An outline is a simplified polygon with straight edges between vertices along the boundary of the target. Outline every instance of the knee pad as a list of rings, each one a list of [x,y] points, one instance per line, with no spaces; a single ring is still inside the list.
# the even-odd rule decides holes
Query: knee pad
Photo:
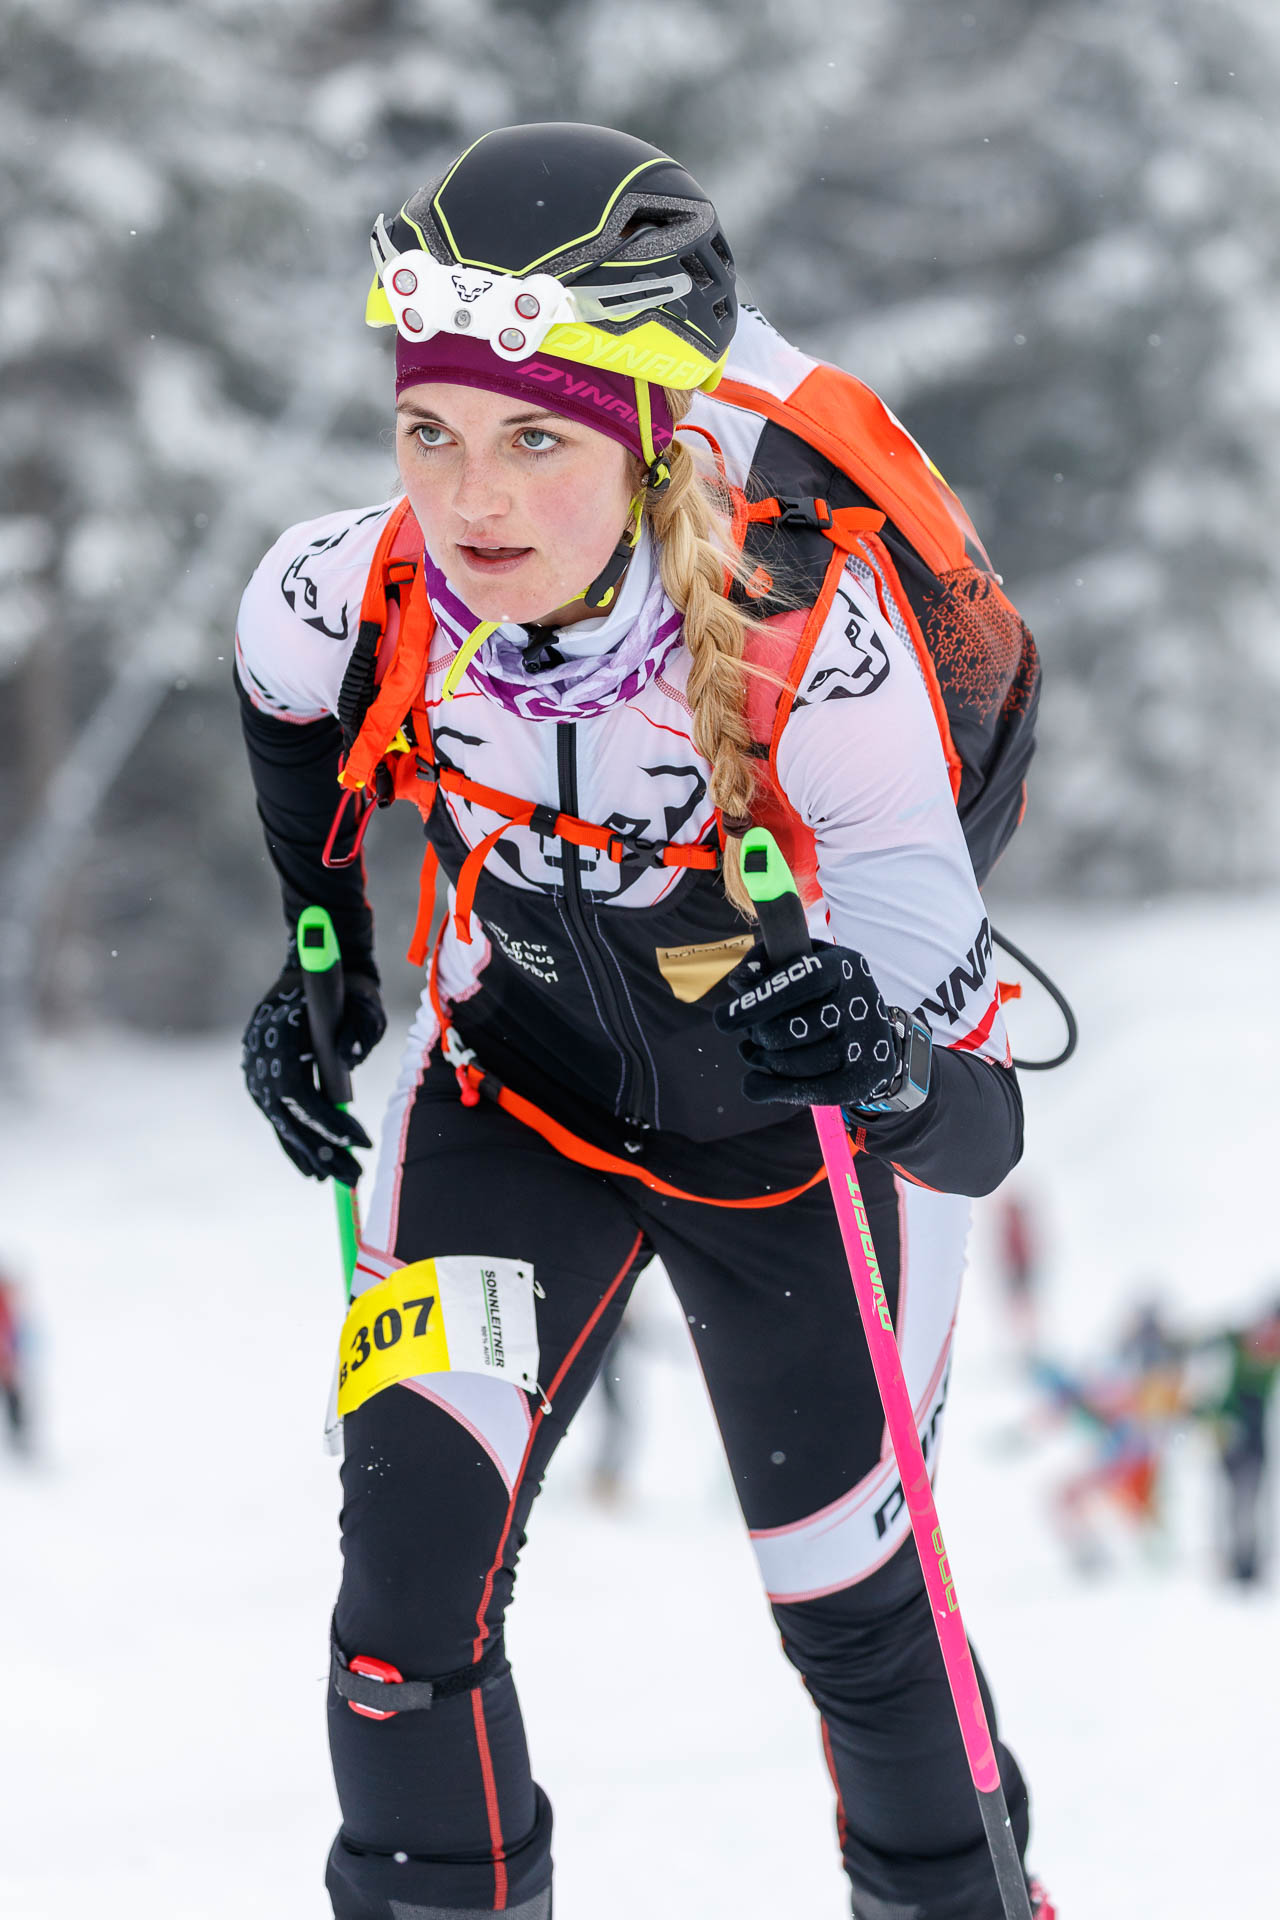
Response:
[[[431,1679],[406,1679],[397,1667],[376,1657],[363,1654],[347,1657],[331,1630],[330,1686],[355,1714],[374,1720],[389,1720],[401,1712],[429,1710],[437,1701],[479,1688],[506,1664],[502,1637],[492,1638],[478,1662]]]

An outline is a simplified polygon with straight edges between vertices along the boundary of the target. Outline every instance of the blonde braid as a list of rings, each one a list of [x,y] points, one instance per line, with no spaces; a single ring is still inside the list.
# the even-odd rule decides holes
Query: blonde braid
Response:
[[[683,636],[692,658],[688,682],[695,745],[711,765],[711,797],[721,812],[726,832],[724,880],[727,897],[749,918],[755,915],[740,872],[740,841],[756,794],[757,776],[746,715],[746,675],[752,670],[743,660],[746,639],[757,623],[724,596],[725,570],[740,571],[728,536],[726,503],[712,483],[701,478],[688,446],[677,439],[667,457],[672,480],[659,495],[645,495],[645,509],[656,541],[663,587],[684,618]],[[693,394],[672,391],[667,397],[676,421],[688,411]]]

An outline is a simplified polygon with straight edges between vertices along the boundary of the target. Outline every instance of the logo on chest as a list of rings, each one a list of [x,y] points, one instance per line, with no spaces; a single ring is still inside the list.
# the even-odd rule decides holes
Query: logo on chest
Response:
[[[545,942],[514,937],[491,921],[487,921],[486,931],[508,960],[523,971],[548,984],[558,984],[559,976],[553,952]]]
[[[673,947],[657,947],[655,952],[658,968],[676,998],[686,1003],[695,1003],[727,976],[755,945],[756,935],[747,933],[713,942]]]

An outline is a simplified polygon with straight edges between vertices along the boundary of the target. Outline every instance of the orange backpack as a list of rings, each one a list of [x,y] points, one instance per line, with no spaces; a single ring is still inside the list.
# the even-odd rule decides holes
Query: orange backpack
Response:
[[[966,511],[925,454],[871,388],[831,365],[805,361],[810,371],[787,392],[726,377],[714,398],[765,420],[751,468],[750,491],[768,496],[741,507],[735,531],[747,556],[758,559],[759,591],[767,593],[775,576],[812,606],[807,616],[781,615],[769,620],[747,656],[775,670],[784,685],[751,677],[747,718],[769,770],[751,814],[782,842],[806,897],[817,892],[812,837],[782,797],[776,771],[777,748],[849,556],[863,564],[885,619],[913,648],[928,693],[976,877],[982,884],[1023,817],[1039,687],[1039,662],[1032,636],[1008,598]]]
[[[914,649],[934,713],[959,815],[980,884],[1022,819],[1039,686],[1039,666],[1033,639],[1006,596],[967,514],[932,463],[874,392],[852,376],[823,363],[803,362],[811,370],[787,393],[725,377],[713,405],[742,410],[763,422],[746,492],[731,487],[734,539],[756,568],[741,596],[764,599],[777,579],[802,608],[765,618],[748,644],[747,658],[770,672],[749,677],[748,720],[762,772],[751,820],[774,831],[808,900],[818,893],[813,837],[784,798],[775,770],[778,744],[849,559],[866,569],[885,618]],[[427,817],[441,786],[500,816],[501,824],[470,853],[456,890],[455,927],[465,942],[478,871],[502,832],[533,817],[534,803],[483,786],[435,763],[424,691],[435,624],[418,564],[423,541],[405,500],[389,516],[369,571],[357,640],[338,703],[347,751],[340,778],[345,790],[325,851],[329,865],[348,800],[360,794],[355,844],[341,863],[356,859],[372,806],[410,798]],[[548,830],[619,860],[628,849],[616,831],[559,814]],[[422,964],[434,897],[435,860],[429,847],[423,871],[418,923],[408,958]],[[649,851],[668,865],[713,869],[720,861],[717,847],[670,846]],[[711,442],[723,475],[719,446],[707,428],[693,426]]]

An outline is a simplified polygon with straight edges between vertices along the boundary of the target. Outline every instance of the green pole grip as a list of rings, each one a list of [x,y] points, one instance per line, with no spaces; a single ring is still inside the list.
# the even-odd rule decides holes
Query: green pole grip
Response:
[[[773,835],[766,828],[752,827],[742,838],[740,856],[743,879],[756,911],[761,934],[770,962],[784,966],[812,950],[804,910],[791,871]]]
[[[315,1051],[321,1090],[334,1105],[344,1107],[351,1101],[351,1074],[336,1052],[336,1034],[341,1018],[345,993],[340,951],[330,916],[322,906],[307,906],[299,917],[296,933],[299,960],[302,968],[312,1042]]]
[[[351,1073],[336,1051],[336,1036],[344,1001],[344,985],[340,949],[329,913],[322,907],[314,904],[304,909],[297,923],[297,942],[313,1048],[315,1052],[321,1091],[335,1106],[345,1111],[351,1102]],[[333,1181],[333,1186],[345,1286],[349,1299],[359,1244],[359,1220],[355,1192],[340,1181]]]

